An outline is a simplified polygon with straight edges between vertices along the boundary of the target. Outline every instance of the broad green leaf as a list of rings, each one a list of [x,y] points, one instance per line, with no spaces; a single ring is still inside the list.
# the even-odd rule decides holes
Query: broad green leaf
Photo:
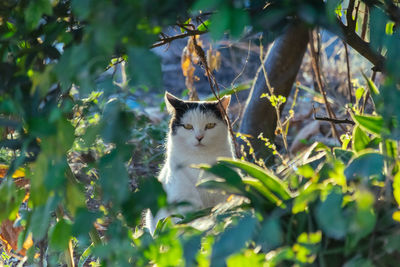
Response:
[[[372,152],[366,152],[352,159],[346,169],[345,174],[348,180],[356,177],[367,178],[373,175],[378,175],[382,173],[384,164],[384,156],[378,153]]]
[[[260,231],[256,240],[257,244],[261,245],[263,249],[263,250],[268,251],[272,249],[274,249],[282,245],[284,241],[284,233],[282,230],[279,219],[275,218],[267,218],[263,224],[262,227],[261,231]]]
[[[166,205],[167,200],[166,195],[160,182],[155,178],[148,178],[139,180],[138,190],[133,193],[129,195],[128,199],[122,203],[122,210],[127,222],[129,226],[134,226],[138,224],[142,218],[142,214],[144,209],[150,209],[153,214],[157,214],[158,210]]]
[[[245,243],[250,240],[253,234],[257,221],[258,220],[250,215],[246,215],[246,216],[240,219],[236,225],[231,226],[222,233],[220,237],[216,241],[213,246],[212,251],[211,262],[210,266],[223,266],[225,263],[227,257],[237,252],[244,247]]]
[[[195,235],[188,238],[182,238],[183,248],[183,254],[185,261],[185,266],[196,266],[196,255],[201,245],[201,239],[202,237],[199,233]]]
[[[229,28],[231,16],[231,10],[228,6],[223,6],[214,14],[213,15],[210,20],[210,34],[213,40],[220,40],[223,36],[225,31]]]
[[[224,181],[220,181],[212,179],[203,179],[198,182],[197,186],[201,188],[210,189],[217,189],[227,193],[234,194],[245,195],[245,192],[235,187]]]
[[[59,198],[54,197],[50,197],[44,205],[39,206],[35,206],[35,208],[33,211],[31,218],[29,227],[33,235],[33,238],[37,240],[41,240],[45,235],[47,232],[50,222],[51,217],[51,213],[53,212],[57,205],[59,201]]]
[[[71,214],[75,215],[77,209],[85,207],[86,203],[85,193],[85,189],[78,184],[73,184],[73,183],[69,181],[66,185],[66,190],[65,203],[66,207]]]
[[[230,32],[233,38],[239,38],[240,36],[243,32],[246,25],[249,25],[249,15],[248,15],[246,10],[234,8],[234,9],[230,11],[231,15],[230,20]]]
[[[383,129],[384,123],[383,119],[381,116],[363,115],[352,115],[353,118],[356,123],[363,129],[373,134],[380,135],[383,133],[388,134],[388,130],[384,128]]]
[[[134,86],[145,85],[147,86],[160,87],[162,83],[161,63],[159,57],[148,49],[140,47],[133,47],[128,50],[128,58],[129,62],[128,69],[131,79],[130,84]]]
[[[249,185],[256,190],[267,199],[277,206],[284,208],[286,208],[286,206],[282,201],[281,199],[280,199],[269,190],[263,183],[256,179],[252,178],[244,178],[243,181],[243,183]]]
[[[357,125],[358,126],[355,126],[353,131],[352,146],[355,151],[358,152],[366,148],[370,141],[370,139],[366,133]]]
[[[63,250],[67,249],[69,240],[71,239],[71,232],[72,226],[70,221],[64,219],[60,219],[57,223],[50,231],[50,245],[53,249],[62,251]]]
[[[335,239],[341,239],[345,237],[347,229],[347,223],[344,215],[342,211],[342,195],[335,192],[331,192],[324,201],[317,206],[316,213],[316,218],[319,225],[326,235]]]
[[[224,162],[241,169],[247,173],[251,176],[259,180],[271,191],[277,194],[282,200],[286,200],[291,198],[290,192],[285,184],[277,177],[271,172],[267,170],[265,170],[254,164],[244,161],[228,158],[218,158],[219,162]]]
[[[219,177],[220,177],[224,178],[227,182],[229,184],[235,187],[240,188],[241,188],[243,183],[241,178],[237,172],[232,169],[229,165],[223,162],[218,162],[218,163],[210,167],[206,165],[202,165],[201,168]]]

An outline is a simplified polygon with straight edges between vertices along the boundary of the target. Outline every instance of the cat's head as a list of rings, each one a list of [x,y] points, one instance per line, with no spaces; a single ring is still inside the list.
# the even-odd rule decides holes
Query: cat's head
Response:
[[[228,137],[227,124],[225,117],[230,100],[230,96],[225,96],[220,99],[220,103],[217,101],[185,101],[178,98],[167,92],[166,91],[165,98],[167,109],[172,116],[170,124],[170,133],[173,139],[189,148],[201,150],[212,146],[219,146],[221,142],[226,141]]]

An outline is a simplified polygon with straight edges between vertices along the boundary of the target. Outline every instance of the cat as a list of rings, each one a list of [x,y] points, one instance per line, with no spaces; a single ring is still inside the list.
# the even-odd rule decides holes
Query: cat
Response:
[[[158,179],[162,184],[167,196],[168,203],[174,203],[185,202],[191,205],[178,208],[177,212],[182,213],[212,207],[226,200],[226,195],[217,191],[210,191],[196,187],[197,182],[205,175],[201,170],[190,167],[195,164],[205,163],[210,165],[216,162],[218,157],[234,157],[232,141],[225,116],[227,112],[230,101],[230,95],[222,97],[219,101],[184,101],[166,92],[165,97],[166,106],[171,118],[166,144],[166,159],[159,175]],[[161,209],[154,218],[148,209],[145,220],[145,226],[153,234],[158,220],[166,217],[171,214],[164,209]]]

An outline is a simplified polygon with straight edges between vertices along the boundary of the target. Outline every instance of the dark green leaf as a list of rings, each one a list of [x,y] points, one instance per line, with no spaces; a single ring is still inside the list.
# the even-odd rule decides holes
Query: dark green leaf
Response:
[[[232,226],[223,232],[220,237],[216,241],[213,246],[212,251],[211,262],[211,266],[223,266],[225,263],[227,257],[232,254],[237,252],[244,247],[245,243],[252,237],[257,220],[257,219],[251,216],[252,215],[247,215],[239,220],[239,221],[236,225]]]
[[[381,174],[383,169],[384,163],[384,159],[383,155],[373,152],[367,152],[352,159],[346,169],[345,172],[347,179],[352,179],[356,177],[363,177],[367,178],[373,175],[377,175]]]
[[[343,199],[341,194],[335,192],[331,192],[327,197],[326,200],[321,203],[317,206],[316,213],[316,217],[319,224],[322,229],[326,235],[335,239],[341,239],[345,237],[347,229],[347,223],[345,219],[344,215],[342,211],[342,203]]]
[[[158,87],[160,87],[162,83],[161,63],[159,57],[152,52],[145,48],[139,47],[134,47],[129,49],[128,53],[129,63],[129,68],[128,70],[132,79],[129,83],[134,86],[143,85]]]
[[[62,219],[57,222],[57,223],[50,231],[50,245],[53,249],[62,251],[66,249],[68,247],[68,243],[71,238],[71,231],[72,227],[71,222],[63,219]]]

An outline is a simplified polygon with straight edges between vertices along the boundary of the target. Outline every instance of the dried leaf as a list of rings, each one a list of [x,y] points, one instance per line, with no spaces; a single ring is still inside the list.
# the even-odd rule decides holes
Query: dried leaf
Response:
[[[23,244],[23,248],[22,249],[18,251],[18,239],[19,233],[23,230],[23,226],[14,227],[14,222],[7,219],[3,221],[0,227],[0,241],[4,246],[8,253],[12,250],[13,250],[24,256],[25,256],[26,252],[26,250],[30,248],[33,244],[31,234],[29,235]]]

